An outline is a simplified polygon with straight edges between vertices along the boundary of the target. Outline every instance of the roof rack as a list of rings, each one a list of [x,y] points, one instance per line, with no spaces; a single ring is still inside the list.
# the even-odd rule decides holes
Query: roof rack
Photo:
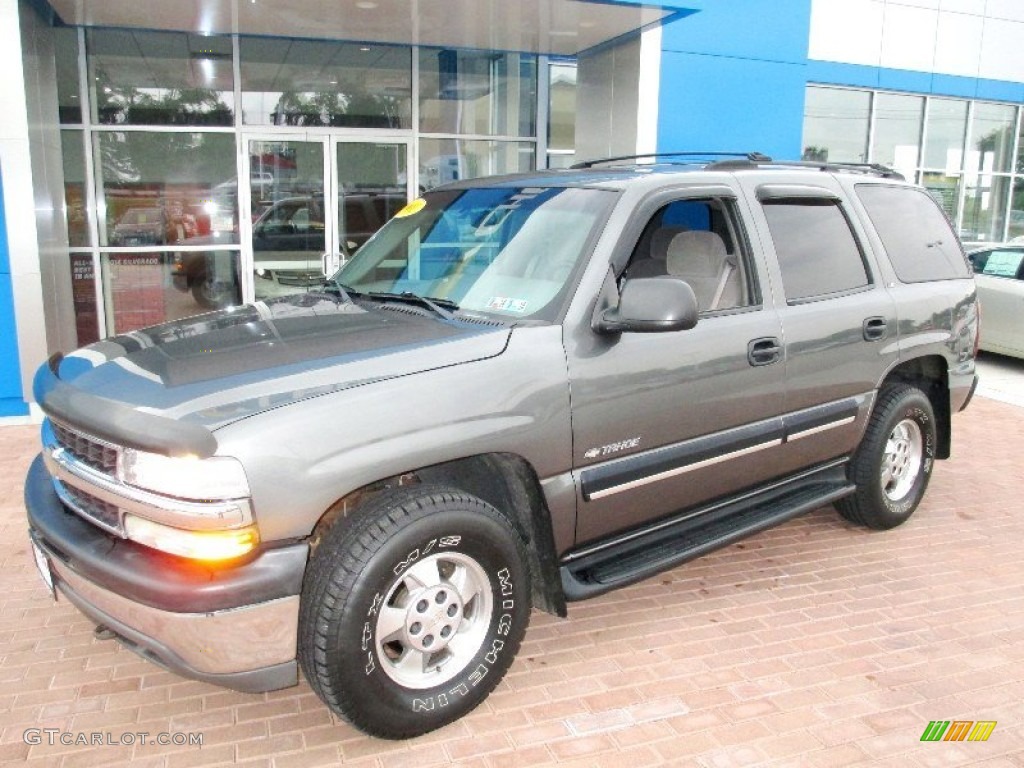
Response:
[[[824,172],[845,171],[874,175],[887,179],[906,180],[903,175],[890,167],[875,163],[863,163],[807,161],[787,161],[759,160],[751,158],[739,158],[720,161],[710,164],[707,169],[724,170],[765,166],[807,168],[820,170]]]
[[[707,151],[703,152],[661,152],[610,157],[585,161],[572,165],[571,169],[575,170],[592,168],[597,165],[632,160],[668,158],[705,158],[722,157],[735,158],[734,162],[763,163],[773,161],[770,157],[758,152],[732,152]]]

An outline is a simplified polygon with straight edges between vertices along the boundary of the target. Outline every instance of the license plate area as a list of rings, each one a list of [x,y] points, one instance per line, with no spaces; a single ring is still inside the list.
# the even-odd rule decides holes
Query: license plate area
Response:
[[[56,596],[52,571],[50,567],[49,558],[39,545],[32,541],[32,546],[34,561],[40,576],[50,595],[51,599],[56,600]]]

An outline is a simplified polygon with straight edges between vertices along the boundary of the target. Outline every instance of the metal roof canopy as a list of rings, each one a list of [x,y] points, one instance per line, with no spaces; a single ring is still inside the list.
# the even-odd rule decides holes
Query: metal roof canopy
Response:
[[[240,34],[494,50],[573,56],[649,26],[695,12],[672,1],[650,5],[630,0],[174,0],[48,0],[61,21],[68,25],[184,31],[206,34]]]

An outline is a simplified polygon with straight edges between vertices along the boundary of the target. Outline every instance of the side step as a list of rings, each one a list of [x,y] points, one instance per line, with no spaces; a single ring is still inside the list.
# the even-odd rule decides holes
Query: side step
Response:
[[[855,491],[855,486],[846,478],[845,461],[800,475],[769,488],[655,524],[648,528],[617,536],[606,543],[588,546],[577,554],[569,553],[559,567],[565,598],[571,601],[589,598],[638,581],[826,505]]]

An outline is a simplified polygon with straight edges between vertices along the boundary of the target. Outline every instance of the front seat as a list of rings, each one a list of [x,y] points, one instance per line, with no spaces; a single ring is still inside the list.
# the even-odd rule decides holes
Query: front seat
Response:
[[[640,278],[662,276],[668,274],[666,262],[669,246],[676,235],[686,230],[681,227],[663,227],[654,231],[650,241],[648,257],[639,259],[629,267],[628,278]]]
[[[735,257],[728,254],[722,238],[714,232],[698,230],[687,230],[674,236],[668,248],[666,266],[668,274],[683,279],[691,286],[697,299],[699,310],[706,311],[740,305],[741,295],[740,283]]]

